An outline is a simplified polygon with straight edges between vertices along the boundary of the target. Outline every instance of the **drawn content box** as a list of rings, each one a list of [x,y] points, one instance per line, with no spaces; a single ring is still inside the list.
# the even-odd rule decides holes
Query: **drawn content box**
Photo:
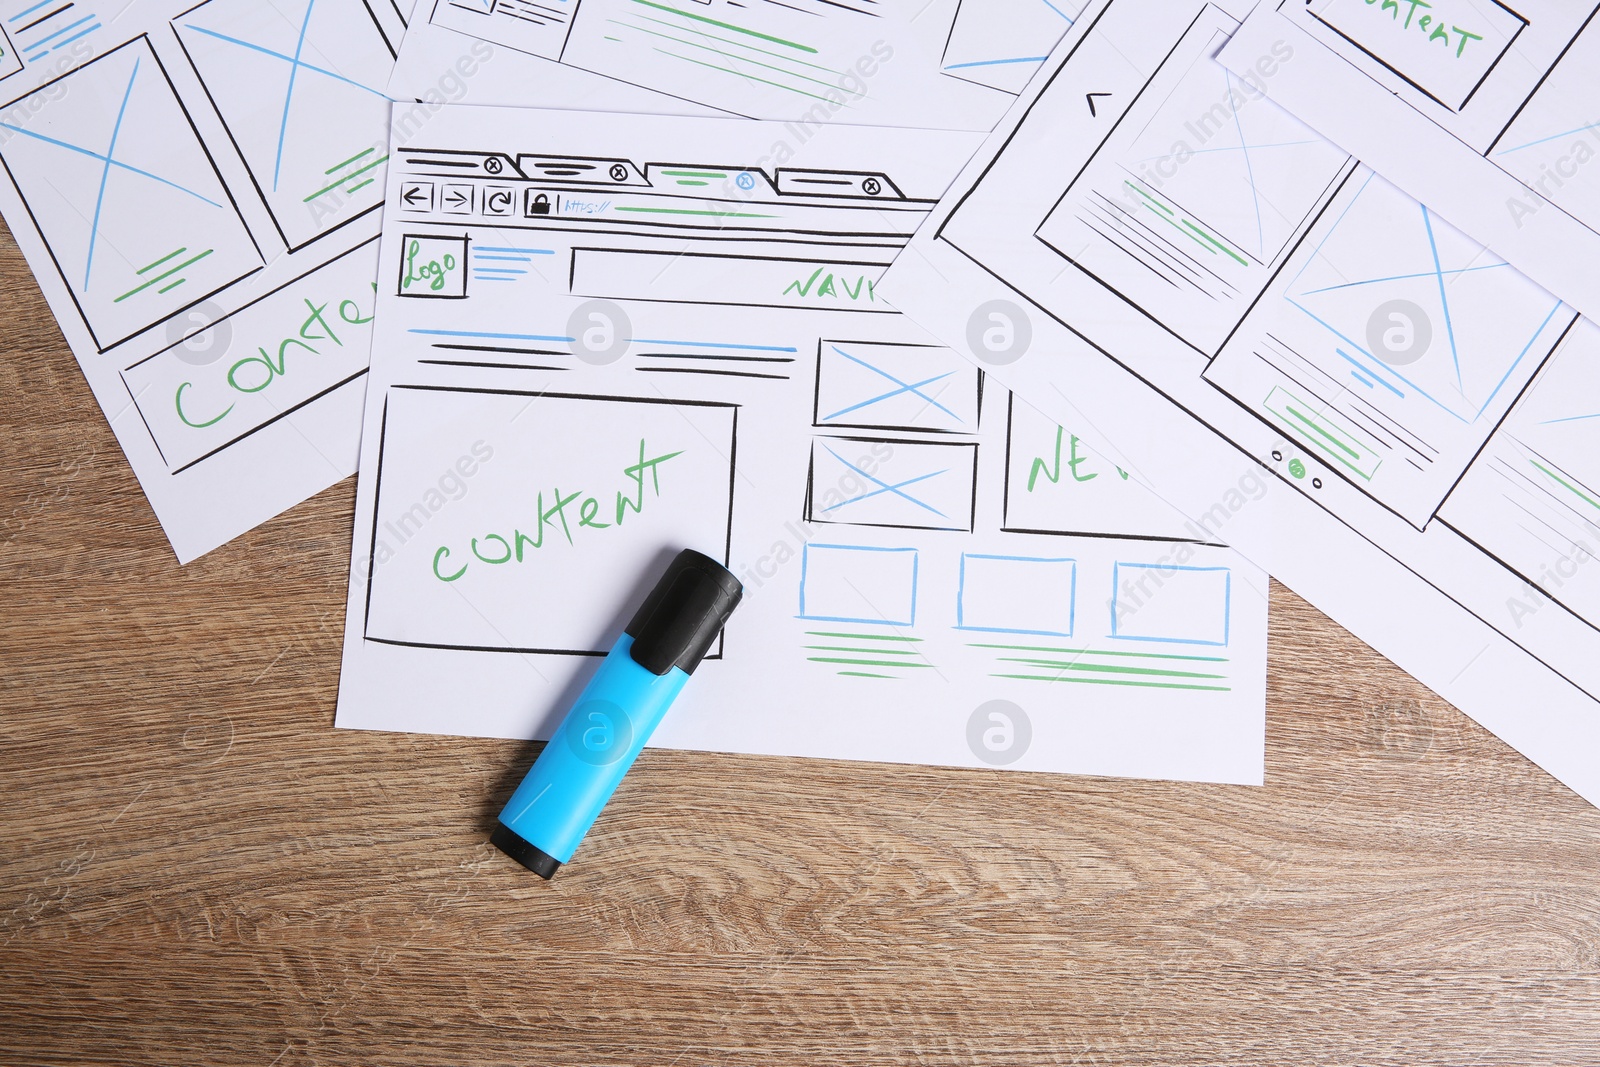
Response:
[[[915,548],[810,543],[803,548],[798,617],[818,621],[908,627],[916,623],[918,552]]]
[[[719,403],[641,398],[395,386],[383,403],[372,542],[368,549],[368,600],[363,632],[367,640],[422,647],[603,656],[667,559],[684,546],[726,560],[731,527],[737,407]]]
[[[1076,561],[1069,558],[1051,558],[962,553],[957,596],[957,628],[989,632],[1071,637],[1075,628]]]
[[[1365,0],[1319,0],[1306,9],[1312,18],[1433,100],[1454,111],[1462,110],[1527,25],[1528,20],[1496,0],[1434,0],[1430,3],[1373,4]]]
[[[1113,587],[1110,637],[1122,640],[1224,646],[1229,643],[1231,608],[1231,569],[1227,567],[1192,567],[1158,563],[1118,562],[1113,565]]]

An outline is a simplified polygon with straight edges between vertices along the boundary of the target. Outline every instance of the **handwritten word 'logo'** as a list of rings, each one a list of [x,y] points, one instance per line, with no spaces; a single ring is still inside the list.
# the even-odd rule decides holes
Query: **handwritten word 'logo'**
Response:
[[[400,271],[399,296],[413,297],[460,298],[466,296],[466,275],[465,268],[467,239],[463,237],[407,236],[404,240]]]

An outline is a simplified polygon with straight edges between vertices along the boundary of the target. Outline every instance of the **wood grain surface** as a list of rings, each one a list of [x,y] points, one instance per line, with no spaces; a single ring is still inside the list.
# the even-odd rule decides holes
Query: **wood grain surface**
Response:
[[[546,885],[488,847],[486,827],[538,749],[525,743],[333,730],[353,481],[347,481],[189,566],[180,569],[9,235],[0,236],[0,433],[0,797],[0,1062],[8,1064],[645,1064],[1600,1064],[1600,813],[1283,588],[1273,586],[1266,787],[1254,788],[648,751],[570,867]]]

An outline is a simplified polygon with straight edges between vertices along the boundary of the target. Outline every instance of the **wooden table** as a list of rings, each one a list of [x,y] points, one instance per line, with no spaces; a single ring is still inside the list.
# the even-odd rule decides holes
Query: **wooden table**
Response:
[[[489,848],[486,828],[538,748],[526,743],[333,730],[353,481],[346,482],[181,570],[8,235],[0,239],[4,457],[0,467],[0,796],[4,797],[0,945],[0,1061],[9,1064],[802,1064],[1576,1064],[1600,1061],[1600,814],[1286,590],[1273,586],[1266,788],[1250,788],[651,751],[638,763],[574,865],[546,885]]]

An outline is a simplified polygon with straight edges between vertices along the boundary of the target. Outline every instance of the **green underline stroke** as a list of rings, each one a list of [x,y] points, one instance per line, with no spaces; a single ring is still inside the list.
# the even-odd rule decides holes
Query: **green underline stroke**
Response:
[[[1227,657],[1124,651],[1063,648],[1056,647],[982,643],[969,643],[969,647],[1019,651],[1045,652],[1063,655],[1083,654],[1088,655],[1185,660],[1227,663]]]
[[[154,276],[135,288],[115,298],[113,302],[119,302],[167,278],[190,265],[210,255],[215,249],[208,249],[203,252],[158,275]]]
[[[1189,690],[1230,692],[1232,687],[1130,680],[1124,679],[1086,678],[1064,676],[1058,677],[1016,674],[993,674],[992,677],[1049,682],[1066,682],[1080,684],[1099,684]]]
[[[856,633],[817,631],[806,631],[808,636],[849,639],[891,641],[921,643],[923,639],[908,636]]]
[[[1077,662],[1062,662],[1057,659],[1031,659],[1025,656],[999,656],[1000,661],[1004,664],[1026,664],[1030,667],[1047,667],[1052,670],[1085,670],[1092,673],[1116,673],[1120,675],[1149,675],[1166,678],[1226,678],[1228,675],[1215,675],[1194,670],[1163,670],[1156,667],[1125,667],[1121,664],[1081,664]]]
[[[331,175],[335,171],[354,162],[375,151],[375,147],[369,147],[352,157],[325,170],[325,174]]]
[[[817,54],[817,49],[781,38],[701,15],[683,11],[651,0],[633,0],[638,4],[725,29],[790,47],[811,54]]]

